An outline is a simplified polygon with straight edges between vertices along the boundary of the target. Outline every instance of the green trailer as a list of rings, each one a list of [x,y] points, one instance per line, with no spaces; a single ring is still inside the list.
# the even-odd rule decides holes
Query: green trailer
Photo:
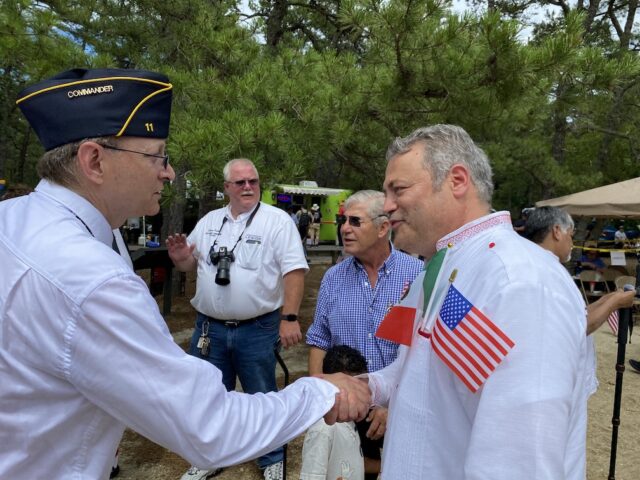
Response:
[[[302,181],[299,185],[277,184],[270,189],[263,189],[261,200],[266,203],[286,210],[291,205],[296,211],[303,205],[308,211],[314,203],[319,205],[322,218],[320,230],[320,242],[335,243],[337,238],[336,216],[338,212],[340,201],[345,200],[352,192],[352,190],[332,188],[318,187],[316,182],[310,181]]]

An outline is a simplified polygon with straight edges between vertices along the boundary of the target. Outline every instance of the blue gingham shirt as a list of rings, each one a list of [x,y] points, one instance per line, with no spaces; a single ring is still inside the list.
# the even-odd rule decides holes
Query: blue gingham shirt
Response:
[[[406,284],[410,284],[423,269],[423,262],[399,251],[392,247],[391,254],[379,269],[376,285],[372,289],[365,268],[353,257],[349,257],[327,271],[321,283],[314,320],[307,333],[306,344],[326,350],[335,345],[347,345],[360,351],[367,358],[369,372],[378,371],[393,362],[397,355],[398,344],[375,337],[375,333],[390,306],[398,302]]]

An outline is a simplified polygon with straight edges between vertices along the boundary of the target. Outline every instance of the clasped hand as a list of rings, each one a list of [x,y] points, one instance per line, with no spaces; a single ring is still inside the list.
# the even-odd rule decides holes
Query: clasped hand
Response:
[[[340,390],[336,397],[335,403],[331,410],[324,416],[325,421],[329,426],[337,422],[352,421],[358,421],[363,419],[367,414],[371,405],[371,393],[366,379],[360,379],[341,373],[329,374],[317,375],[317,377],[328,381],[334,385]]]

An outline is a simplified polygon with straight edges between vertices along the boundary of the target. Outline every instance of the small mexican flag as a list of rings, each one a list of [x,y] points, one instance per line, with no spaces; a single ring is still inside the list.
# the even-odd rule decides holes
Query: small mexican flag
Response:
[[[422,304],[423,289],[422,287],[424,272],[422,272],[407,289],[398,304],[391,306],[376,332],[377,337],[410,347],[414,331],[414,322],[418,306]]]

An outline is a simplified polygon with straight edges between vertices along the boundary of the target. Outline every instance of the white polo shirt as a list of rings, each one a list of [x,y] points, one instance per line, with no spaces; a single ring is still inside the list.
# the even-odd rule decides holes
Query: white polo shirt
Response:
[[[236,219],[232,217],[229,206],[210,212],[201,219],[188,237],[188,243],[197,245],[193,253],[198,262],[196,294],[191,302],[197,311],[214,318],[226,320],[246,320],[281,308],[284,299],[283,276],[294,270],[308,268],[298,231],[286,212],[261,202],[258,209],[249,226],[247,224],[253,210],[239,215]],[[215,283],[217,268],[211,261],[209,254],[212,246],[218,252],[221,246],[233,251],[235,258],[230,267],[230,284],[222,286]]]

